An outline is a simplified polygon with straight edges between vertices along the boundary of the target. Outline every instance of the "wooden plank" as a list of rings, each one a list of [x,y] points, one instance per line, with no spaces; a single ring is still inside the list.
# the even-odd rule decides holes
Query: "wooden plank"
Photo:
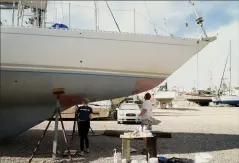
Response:
[[[154,136],[149,136],[145,137],[141,136],[136,136],[124,135],[120,135],[120,138],[123,139],[142,139],[145,138],[152,137]]]
[[[128,139],[122,139],[122,156],[123,160],[125,158],[127,161],[128,163],[130,160],[130,140]]]
[[[123,130],[116,130],[118,131],[114,130],[105,130],[104,133],[105,137],[106,136],[121,137],[119,136],[123,134],[126,132],[131,132],[133,131]],[[162,132],[154,131],[152,132],[155,136],[156,134],[156,137],[161,138],[172,138],[172,134],[168,132]]]
[[[120,135],[125,133],[126,132],[130,132],[132,131],[122,130],[117,130],[119,131],[113,130],[105,130],[104,133],[104,135],[108,136],[119,137],[120,137]]]

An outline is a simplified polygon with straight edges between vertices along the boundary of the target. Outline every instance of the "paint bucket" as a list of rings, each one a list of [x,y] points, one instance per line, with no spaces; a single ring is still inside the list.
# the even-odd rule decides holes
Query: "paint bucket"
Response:
[[[158,161],[159,163],[158,158],[150,158],[149,161],[149,163],[158,163]]]
[[[139,163],[149,163],[145,160],[143,160]]]

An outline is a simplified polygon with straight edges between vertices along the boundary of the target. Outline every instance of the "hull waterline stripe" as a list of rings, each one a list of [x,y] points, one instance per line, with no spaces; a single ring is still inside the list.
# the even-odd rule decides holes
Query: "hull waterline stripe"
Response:
[[[119,71],[107,69],[93,68],[82,68],[82,66],[79,70],[79,67],[57,66],[37,65],[33,65],[17,64],[20,66],[15,66],[15,64],[1,64],[1,68],[0,69],[7,70],[24,70],[35,71],[54,72],[77,72],[91,74],[120,74],[120,76],[124,75],[129,76],[140,76],[155,77],[157,78],[158,76],[165,77],[165,78],[169,76],[170,76],[170,74],[162,73],[149,73],[145,74],[145,72],[133,71],[129,71],[121,70]]]
[[[48,74],[59,74],[66,75],[70,74],[74,75],[78,75],[93,76],[103,76],[116,77],[131,78],[142,78],[155,79],[159,79],[164,80],[165,78],[156,77],[152,77],[138,76],[133,76],[121,75],[105,74],[100,74],[86,73],[82,73],[66,72],[49,72],[39,71],[35,71],[19,70],[0,70],[2,72],[17,72],[32,73]]]

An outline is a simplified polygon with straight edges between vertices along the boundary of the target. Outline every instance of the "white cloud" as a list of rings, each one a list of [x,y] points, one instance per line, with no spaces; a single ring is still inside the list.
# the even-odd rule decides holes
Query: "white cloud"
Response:
[[[239,3],[237,0],[237,3],[227,6],[229,9],[225,11],[228,13],[228,14],[238,20],[239,18]]]

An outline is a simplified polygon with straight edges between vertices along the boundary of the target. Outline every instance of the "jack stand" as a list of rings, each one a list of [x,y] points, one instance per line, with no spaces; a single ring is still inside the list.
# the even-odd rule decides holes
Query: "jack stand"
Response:
[[[73,139],[75,134],[76,128],[77,116],[76,112],[75,115],[73,124],[73,128],[71,138],[72,141]]]
[[[29,163],[31,163],[32,160],[36,152],[40,145],[40,144],[44,137],[48,128],[49,128],[51,122],[55,115],[55,126],[54,135],[53,146],[53,150],[52,159],[55,160],[56,158],[57,145],[58,133],[58,124],[59,118],[60,116],[60,120],[62,128],[64,138],[67,148],[68,152],[68,156],[70,160],[71,163],[72,161],[72,159],[70,151],[68,146],[68,142],[66,136],[66,134],[64,126],[61,115],[60,108],[60,102],[59,98],[61,94],[64,94],[64,89],[62,88],[56,88],[58,89],[53,89],[53,93],[56,97],[57,99],[57,103],[56,108],[50,120],[39,141],[38,142],[37,147],[34,149],[33,154],[32,153],[30,160],[29,158]]]
[[[91,132],[92,132],[95,137],[96,135],[90,125]]]

